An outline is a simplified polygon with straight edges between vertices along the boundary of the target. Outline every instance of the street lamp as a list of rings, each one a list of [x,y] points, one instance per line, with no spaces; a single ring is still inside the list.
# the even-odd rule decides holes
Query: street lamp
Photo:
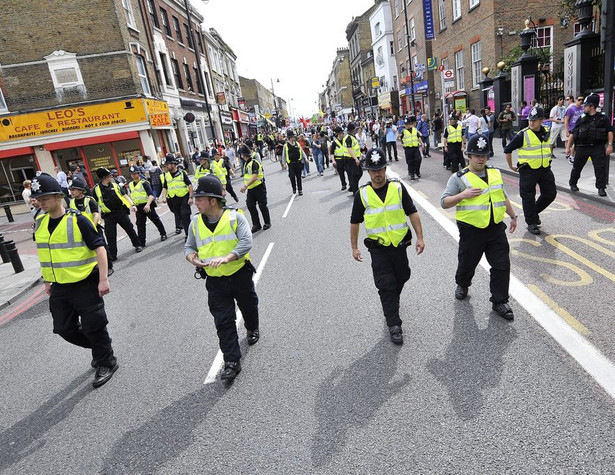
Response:
[[[406,30],[406,42],[408,54],[409,69],[411,85],[412,115],[416,115],[415,107],[414,84],[414,74],[412,62],[411,49],[410,50],[411,44],[409,25],[407,13],[407,5],[404,5],[403,8],[405,20]]]
[[[276,118],[274,118],[275,124],[276,122],[276,127],[278,126],[277,119],[276,121],[277,115],[277,102],[275,93],[274,89],[274,85],[273,78],[271,78],[271,87],[273,98],[273,106],[272,116],[276,116]],[[279,83],[279,79],[276,79],[276,82]]]

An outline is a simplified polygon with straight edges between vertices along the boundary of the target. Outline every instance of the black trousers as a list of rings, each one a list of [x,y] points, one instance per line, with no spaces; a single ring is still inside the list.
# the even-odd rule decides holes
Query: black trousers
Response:
[[[350,171],[347,166],[349,159],[345,158],[339,159],[341,158],[335,158],[336,166],[341,183],[342,187],[345,188],[347,184],[345,173],[348,175],[348,181],[350,181]]]
[[[387,142],[386,143],[386,152],[388,156],[389,161],[392,161],[393,157],[393,155],[391,151],[392,149],[394,152],[394,157],[397,162],[398,160],[398,155],[396,143],[395,141],[389,141]]]
[[[141,204],[137,206],[136,220],[137,228],[137,232],[141,247],[146,245],[146,223],[147,217],[155,225],[161,236],[166,235],[166,231],[163,224],[152,202],[149,213],[146,213],[144,209],[145,204]]]
[[[483,253],[491,267],[490,272],[490,288],[491,296],[490,301],[494,303],[506,303],[509,299],[510,263],[508,241],[506,235],[506,225],[502,222],[482,229],[471,226],[458,225],[460,235],[458,255],[458,266],[455,278],[457,285],[464,287],[470,287],[475,271]]]
[[[229,175],[229,177],[227,177],[227,182],[225,186],[226,190],[233,198],[237,203],[239,200],[237,195],[232,186],[231,180]]]
[[[104,215],[104,229],[110,254],[112,259],[117,258],[117,224],[125,231],[130,239],[133,247],[141,246],[133,225],[129,217],[129,212],[126,208],[118,211],[114,211]]]
[[[400,297],[402,291],[405,283],[409,280],[411,272],[408,261],[407,252],[407,247],[400,247],[389,246],[385,247],[369,249],[371,256],[371,263],[375,285],[378,290],[385,318],[388,326],[401,325],[402,321],[399,315]]]
[[[423,157],[425,157],[429,156],[430,146],[429,140],[429,136],[427,136],[423,138],[423,142],[425,145],[423,152]]]
[[[411,176],[420,175],[420,167],[422,159],[419,147],[404,147],[405,157],[408,169],[408,174]]]
[[[604,144],[597,144],[592,146],[588,146],[576,145],[575,157],[572,170],[571,171],[569,183],[571,185],[576,185],[581,175],[581,173],[589,158],[591,157],[595,175],[595,185],[597,189],[602,189],[606,188],[606,167],[607,161],[606,152],[606,148]]]
[[[257,203],[263,217],[264,224],[269,224],[271,223],[269,211],[267,205],[267,192],[265,184],[263,183],[255,187],[247,190],[246,204],[251,216],[253,226],[261,227],[261,223],[257,209]]]
[[[328,168],[330,163],[329,158],[329,154],[327,148],[321,148],[321,149],[323,156],[323,161],[324,165]]]
[[[361,166],[356,164],[356,162],[352,159],[348,159],[346,165],[345,163],[346,170],[348,174],[349,184],[348,189],[354,193],[358,190],[359,186],[358,185],[361,177],[363,173]]]
[[[528,225],[533,224],[539,224],[539,214],[550,204],[554,201],[557,193],[554,176],[551,168],[543,168],[533,169],[526,165],[519,168],[519,184],[520,194],[525,220]],[[537,183],[540,189],[540,196],[536,200],[536,187]]]
[[[301,174],[304,166],[302,162],[289,162],[288,165],[288,172],[292,188],[294,194],[297,190],[302,191],[302,178]]]
[[[220,348],[223,354],[225,362],[240,360],[241,356],[236,325],[236,319],[235,300],[243,316],[245,329],[251,330],[259,329],[258,297],[252,280],[254,268],[250,263],[231,276],[221,277],[206,277],[206,288],[208,292],[208,307],[213,316],[218,335]]]
[[[465,167],[465,159],[463,155],[462,147],[462,143],[450,143],[447,145],[448,151],[446,154],[447,158],[447,165],[452,173],[456,173],[460,169]]]
[[[91,349],[94,362],[94,366],[112,366],[116,363],[109,335],[106,328],[108,322],[104,306],[104,302],[98,293],[99,274],[97,268],[85,280],[72,284],[52,284],[49,305],[53,320],[53,332],[59,335],[68,342],[81,347]]]
[[[174,215],[175,221],[175,226],[176,230],[183,229],[187,237],[191,214],[191,206],[188,204],[189,198],[188,194],[182,197],[177,197],[167,198],[167,201],[169,208]]]

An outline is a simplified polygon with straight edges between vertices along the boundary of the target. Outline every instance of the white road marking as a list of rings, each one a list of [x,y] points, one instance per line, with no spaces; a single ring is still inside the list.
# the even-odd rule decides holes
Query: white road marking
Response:
[[[511,273],[509,290],[511,295],[543,328],[611,397],[615,400],[615,364],[588,340],[578,333],[568,324],[552,309],[515,276]],[[400,178],[397,173],[388,171],[389,176],[399,179],[406,187],[415,203],[421,207],[457,241],[459,241],[459,233],[455,224],[443,214],[440,210],[430,203],[418,192]],[[488,271],[490,267],[484,256],[479,264]]]
[[[282,218],[286,218],[288,214],[296,196],[296,194],[293,194],[282,217]]]
[[[219,349],[206,377],[203,384],[208,384],[214,382],[223,365],[223,355]],[[265,265],[272,251],[274,244],[272,241],[268,246],[253,277],[254,285],[257,285]],[[236,312],[237,316],[236,324],[238,331],[243,323],[243,317],[238,307]]]

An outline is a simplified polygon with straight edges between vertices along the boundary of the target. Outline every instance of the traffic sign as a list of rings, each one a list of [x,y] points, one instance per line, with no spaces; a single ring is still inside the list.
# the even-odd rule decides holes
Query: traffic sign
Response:
[[[452,80],[454,77],[454,70],[452,69],[447,69],[443,71],[443,76],[445,80]]]
[[[442,65],[438,66],[438,70],[442,72],[442,70],[443,72],[445,68],[444,65],[440,64]]]
[[[372,88],[379,88],[380,86],[379,78],[377,77],[373,77],[372,80]]]

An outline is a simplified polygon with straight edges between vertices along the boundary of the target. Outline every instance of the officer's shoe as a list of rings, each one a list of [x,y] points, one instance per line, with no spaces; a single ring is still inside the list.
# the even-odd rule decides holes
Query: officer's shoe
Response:
[[[462,300],[466,298],[468,293],[468,289],[469,288],[458,285],[455,291],[455,298],[459,300]]]
[[[117,360],[114,365],[110,367],[108,366],[99,366],[96,371],[95,377],[93,383],[93,387],[97,388],[103,385],[110,380],[114,373],[119,367]]]
[[[271,228],[271,224],[269,223],[267,223],[263,225],[263,230],[267,230]]]
[[[241,369],[241,365],[239,361],[230,361],[225,363],[224,369],[221,374],[221,381],[230,381],[234,380],[236,376],[240,373]]]
[[[175,234],[177,235],[181,234],[182,230],[182,228],[176,228],[175,230]]]
[[[529,225],[528,226],[528,231],[533,234],[536,235],[540,235],[541,233],[541,232],[537,224],[531,224]]]
[[[598,195],[602,197],[606,197],[607,196],[606,192],[604,188],[600,188],[599,190],[598,188]]]
[[[570,187],[571,191],[576,192],[580,191],[579,190],[578,186],[576,185],[570,184]]]
[[[251,232],[254,233],[261,230],[263,228],[259,225],[260,226],[256,226],[256,225],[252,227]]]
[[[398,345],[402,345],[403,343],[403,337],[402,330],[401,326],[397,325],[394,325],[389,327],[390,337],[391,341],[395,344]]]
[[[254,329],[256,330],[248,330],[247,335],[247,341],[250,346],[256,344],[259,340],[260,336],[259,329]]]
[[[135,246],[135,252],[138,253],[142,252],[143,250],[143,246]]]
[[[341,191],[345,191],[347,187],[346,186],[342,186]]]
[[[168,237],[167,236],[166,234],[160,236],[162,237],[160,238],[161,242],[164,241],[166,241]]]
[[[514,315],[512,310],[508,303],[500,303],[496,304],[494,303],[492,307],[495,312],[501,317],[507,320],[514,320]]]

